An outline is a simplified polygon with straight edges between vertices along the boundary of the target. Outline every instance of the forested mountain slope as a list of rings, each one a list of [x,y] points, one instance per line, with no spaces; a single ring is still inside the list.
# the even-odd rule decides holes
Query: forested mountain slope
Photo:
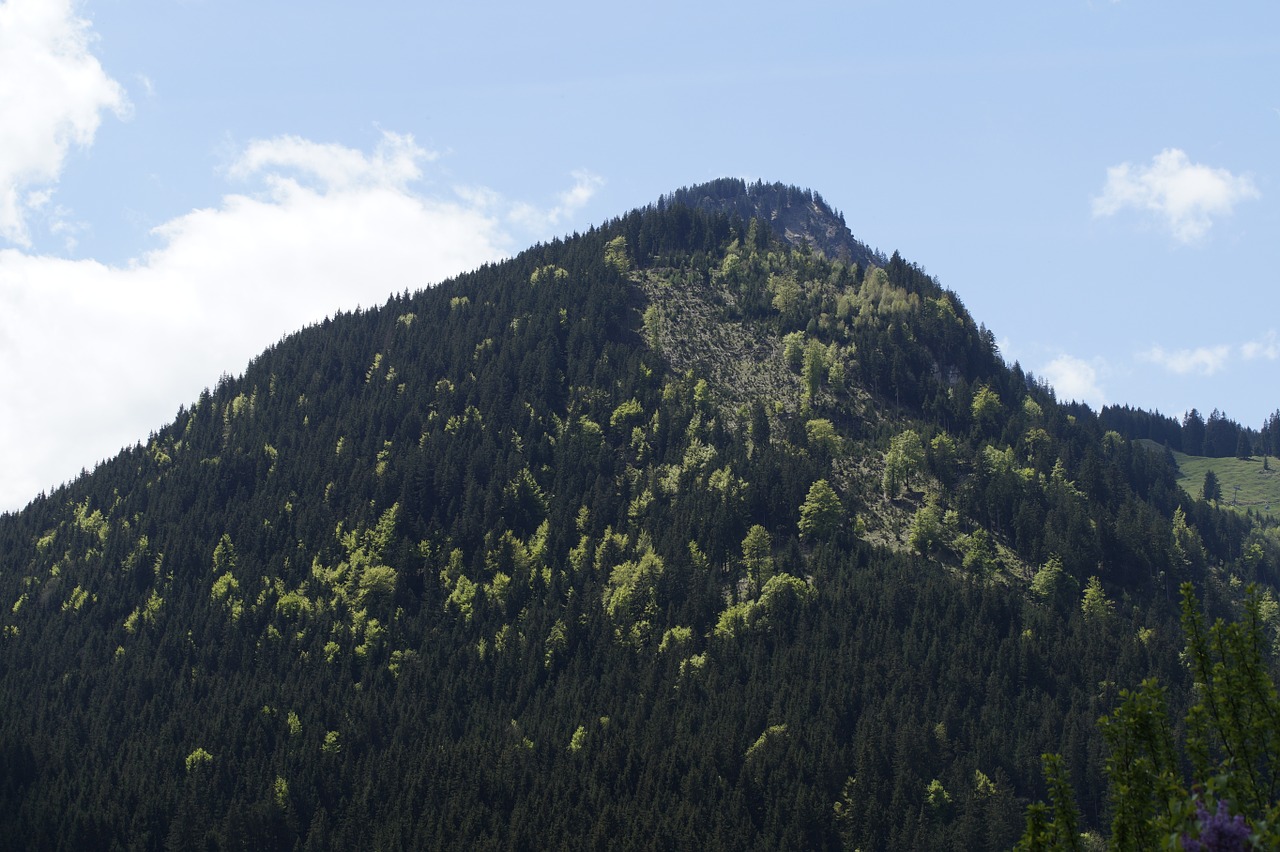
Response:
[[[0,524],[0,832],[29,848],[1008,848],[1020,835],[1024,802],[1043,795],[1039,754],[1059,750],[1079,787],[1086,825],[1103,825],[1102,744],[1093,724],[1124,688],[1156,673],[1184,700],[1173,589],[1189,578],[1219,610],[1232,607],[1245,580],[1273,584],[1280,551],[1274,531],[1182,493],[1164,456],[1133,445],[1005,362],[956,297],[896,254],[887,260],[856,241],[819,196],[792,188],[724,181],[678,193],[590,232],[287,336],[139,445]]]

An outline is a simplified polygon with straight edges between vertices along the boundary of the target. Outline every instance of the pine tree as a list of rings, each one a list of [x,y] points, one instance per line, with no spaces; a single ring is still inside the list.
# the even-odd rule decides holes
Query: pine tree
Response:
[[[1221,487],[1218,478],[1212,469],[1206,471],[1202,486],[1202,499],[1208,502],[1217,502],[1221,500]]]

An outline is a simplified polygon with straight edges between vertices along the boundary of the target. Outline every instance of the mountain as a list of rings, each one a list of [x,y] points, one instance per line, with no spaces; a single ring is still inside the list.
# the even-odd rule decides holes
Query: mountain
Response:
[[[785,186],[720,181],[676,192],[591,231],[288,335],[141,443],[19,513],[0,516],[0,830],[26,848],[1008,848],[1020,836],[1025,802],[1044,796],[1039,755],[1059,751],[1079,790],[1085,828],[1104,825],[1103,744],[1094,724],[1124,689],[1157,674],[1177,707],[1188,699],[1173,589],[1191,579],[1216,611],[1231,612],[1245,580],[1275,587],[1280,544],[1268,522],[1191,498],[1166,455],[1136,444],[1000,357],[991,334],[916,264],[868,250],[818,194]]]

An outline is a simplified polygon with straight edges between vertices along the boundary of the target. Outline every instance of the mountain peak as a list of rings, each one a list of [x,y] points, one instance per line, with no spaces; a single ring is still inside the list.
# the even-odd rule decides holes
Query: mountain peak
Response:
[[[1023,824],[1020,801],[1039,794],[1040,754],[1065,749],[1064,771],[1087,782],[1080,827],[1106,809],[1093,720],[1123,685],[1182,677],[1172,584],[1193,580],[1230,608],[1255,577],[1274,595],[1280,546],[1264,523],[1180,491],[1168,456],[1131,446],[1086,407],[1065,406],[1000,354],[957,297],[897,254],[885,261],[852,238],[841,217],[811,190],[726,179],[676,192],[597,228],[285,337],[150,438],[16,515],[0,515],[0,835],[56,848],[470,848],[607,846],[837,848],[1011,848]]]
[[[698,210],[736,214],[745,218],[758,218],[769,223],[778,236],[793,245],[811,245],[829,258],[862,265],[885,265],[886,259],[853,236],[840,213],[836,211],[815,191],[781,183],[748,182],[739,178],[722,178],[694,186],[682,188],[661,197],[653,207],[660,210],[672,205],[682,205]]]

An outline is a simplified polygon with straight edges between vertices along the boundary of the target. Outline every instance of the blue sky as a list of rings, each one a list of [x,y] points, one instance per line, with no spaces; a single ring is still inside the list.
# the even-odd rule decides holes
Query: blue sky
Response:
[[[1038,2],[585,3],[275,2],[228,0],[3,0],[0,4],[0,395],[0,509],[14,509],[159,428],[179,409],[283,335],[341,309],[373,305],[551,237],[584,229],[682,186],[726,175],[811,186],[842,211],[856,236],[887,253],[897,249],[952,289],[995,335],[1006,357],[1052,382],[1061,398],[1130,404],[1171,414],[1216,408],[1254,428],[1280,405],[1280,299],[1275,282],[1280,257],[1280,6],[1270,3],[1049,0]]]

